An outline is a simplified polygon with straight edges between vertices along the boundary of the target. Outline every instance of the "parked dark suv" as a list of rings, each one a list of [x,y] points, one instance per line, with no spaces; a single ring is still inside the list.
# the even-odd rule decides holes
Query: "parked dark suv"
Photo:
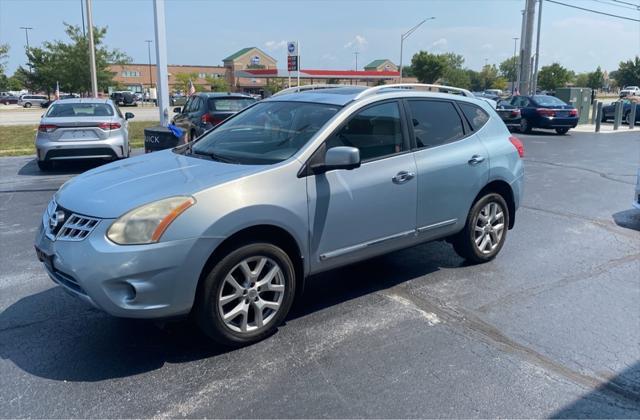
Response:
[[[175,115],[172,123],[186,131],[186,141],[189,141],[199,136],[241,110],[254,103],[256,99],[249,95],[238,93],[221,93],[201,92],[190,96],[183,107],[174,108]]]
[[[110,98],[115,103],[119,106],[137,106],[137,101],[133,93],[128,91],[119,91],[111,93]]]

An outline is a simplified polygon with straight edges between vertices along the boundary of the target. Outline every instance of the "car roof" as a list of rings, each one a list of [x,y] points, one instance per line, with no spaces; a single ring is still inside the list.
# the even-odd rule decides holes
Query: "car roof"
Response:
[[[290,101],[320,103],[343,106],[357,99],[357,96],[369,88],[364,86],[354,86],[352,87],[343,87],[327,89],[308,90],[308,91],[288,93],[268,98],[264,101]],[[430,98],[467,100],[470,102],[487,102],[479,99],[461,95],[447,93],[428,91],[419,91],[400,88],[390,86],[389,88],[383,88],[376,92],[376,95],[384,98],[397,97],[400,92],[402,96],[408,98]]]
[[[59,99],[54,102],[63,103],[111,103],[113,102],[109,99],[97,98],[67,98],[63,99]]]
[[[253,97],[247,94],[242,93],[224,92],[198,92],[197,95],[202,96],[204,96],[210,98],[220,97],[241,98],[253,98]]]

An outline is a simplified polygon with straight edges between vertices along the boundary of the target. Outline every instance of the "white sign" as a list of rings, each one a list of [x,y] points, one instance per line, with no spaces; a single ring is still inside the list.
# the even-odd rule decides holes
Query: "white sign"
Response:
[[[260,63],[260,56],[256,55],[252,57],[251,58],[251,64],[254,65],[259,65]]]
[[[297,56],[298,54],[298,46],[297,41],[289,41],[287,44],[287,50],[288,56]]]

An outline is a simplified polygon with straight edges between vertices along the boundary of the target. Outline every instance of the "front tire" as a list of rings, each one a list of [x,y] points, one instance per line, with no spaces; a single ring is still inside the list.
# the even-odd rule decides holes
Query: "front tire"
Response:
[[[457,254],[466,260],[475,263],[483,263],[494,259],[501,249],[506,239],[509,223],[509,214],[508,207],[503,197],[496,193],[489,193],[478,200],[472,207],[468,215],[464,229],[453,238],[452,244]]]
[[[32,104],[28,102],[24,104],[24,108],[31,108]]]
[[[555,130],[558,135],[562,135],[566,134],[569,130],[569,128],[563,127],[561,128],[556,128]]]
[[[280,247],[266,243],[253,243],[238,248],[228,254],[215,265],[204,280],[199,289],[195,311],[197,322],[200,327],[207,335],[220,344],[235,347],[250,344],[261,340],[273,333],[286,317],[293,301],[296,283],[294,266],[289,257]]]

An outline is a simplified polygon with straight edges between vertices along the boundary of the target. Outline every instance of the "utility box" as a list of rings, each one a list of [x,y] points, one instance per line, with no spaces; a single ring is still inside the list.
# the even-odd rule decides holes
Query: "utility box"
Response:
[[[589,116],[591,101],[592,89],[588,88],[572,87],[568,88],[560,88],[556,89],[556,97],[573,106],[577,109],[579,117],[579,124],[589,124]]]

